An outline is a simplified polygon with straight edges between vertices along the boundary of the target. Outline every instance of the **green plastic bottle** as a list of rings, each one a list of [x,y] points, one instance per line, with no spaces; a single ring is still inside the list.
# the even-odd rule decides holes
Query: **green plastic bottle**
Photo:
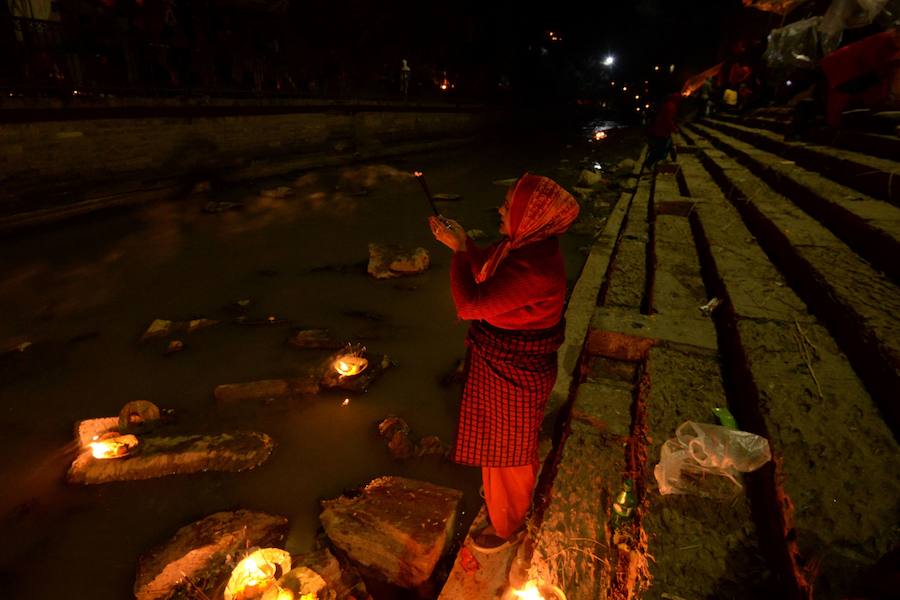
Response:
[[[637,503],[635,498],[633,482],[631,479],[625,479],[621,489],[617,495],[613,504],[613,512],[612,519],[613,527],[617,528],[632,517],[634,509]]]

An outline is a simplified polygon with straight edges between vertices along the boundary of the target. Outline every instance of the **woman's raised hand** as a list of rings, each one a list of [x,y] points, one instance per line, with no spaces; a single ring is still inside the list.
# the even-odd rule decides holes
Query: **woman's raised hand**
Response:
[[[451,219],[435,216],[429,216],[429,224],[435,239],[442,243],[455,252],[464,250],[466,246],[466,235],[465,231],[459,223]]]

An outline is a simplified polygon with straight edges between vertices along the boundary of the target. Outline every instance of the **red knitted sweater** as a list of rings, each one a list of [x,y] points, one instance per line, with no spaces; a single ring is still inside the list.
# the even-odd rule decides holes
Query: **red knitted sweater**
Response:
[[[553,327],[562,319],[566,290],[566,280],[564,263],[557,237],[550,238],[512,250],[491,278],[478,285],[474,278],[489,253],[477,247],[469,238],[466,242],[466,250],[454,253],[451,266],[451,289],[459,318],[466,320],[483,320],[498,328],[513,330],[532,330]]]

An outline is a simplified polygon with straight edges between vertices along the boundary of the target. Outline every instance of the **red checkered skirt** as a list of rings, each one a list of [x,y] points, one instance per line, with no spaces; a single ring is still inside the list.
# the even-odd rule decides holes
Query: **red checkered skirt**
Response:
[[[482,321],[472,322],[466,341],[468,347],[465,384],[462,393],[453,460],[462,464],[489,467],[508,467],[532,464],[538,460],[538,436],[546,404],[555,382],[557,371],[557,351],[565,337],[563,321],[553,328],[538,330],[505,330],[494,327]]]

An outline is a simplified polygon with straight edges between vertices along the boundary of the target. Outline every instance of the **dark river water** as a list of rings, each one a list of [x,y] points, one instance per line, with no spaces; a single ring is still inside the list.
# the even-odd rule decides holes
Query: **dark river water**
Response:
[[[506,189],[491,182],[529,172],[548,175],[571,189],[582,166],[602,168],[636,152],[637,133],[614,129],[603,145],[587,142],[597,123],[536,134],[521,129],[453,150],[239,185],[213,184],[214,200],[244,202],[240,211],[206,215],[201,209],[210,197],[196,195],[126,211],[109,212],[5,237],[0,247],[0,350],[26,340],[33,343],[26,351],[0,357],[0,487],[0,594],[4,598],[117,600],[130,597],[138,556],[171,536],[180,527],[216,511],[249,508],[285,515],[291,522],[286,548],[294,554],[311,549],[318,526],[318,503],[384,474],[398,474],[464,490],[466,527],[479,506],[480,472],[431,458],[392,461],[374,425],[389,413],[403,416],[415,433],[452,440],[459,387],[440,387],[438,380],[463,354],[466,323],[457,321],[448,288],[449,251],[434,241],[425,222],[430,210],[410,171],[423,170],[433,191],[461,194],[462,201],[442,204],[445,214],[496,237],[496,208]],[[248,428],[269,433],[278,444],[271,458],[257,469],[241,473],[213,473],[93,486],[68,486],[63,478],[74,451],[72,428],[79,419],[116,415],[123,404],[141,398],[177,412],[179,430],[213,432]],[[329,394],[268,404],[217,407],[211,392],[217,384],[296,376],[325,355],[285,344],[292,327],[328,328],[341,340],[365,339],[370,352],[388,354],[398,363],[364,395]],[[426,247],[432,254],[432,267],[421,276],[377,282],[364,273],[369,241]],[[183,352],[164,357],[165,341],[137,342],[154,317],[179,320],[200,317],[227,320],[218,326],[177,337],[186,343]],[[591,236],[570,234],[563,239],[570,284],[578,277]],[[258,327],[234,324],[225,306],[249,298],[251,316],[285,318],[289,324]],[[261,198],[259,191],[281,185],[293,186],[295,195],[282,199]]]

